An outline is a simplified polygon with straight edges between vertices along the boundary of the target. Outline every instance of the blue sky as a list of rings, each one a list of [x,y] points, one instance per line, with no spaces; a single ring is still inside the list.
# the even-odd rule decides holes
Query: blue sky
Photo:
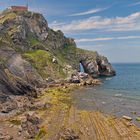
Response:
[[[61,29],[65,34],[66,36],[74,38],[76,42],[78,47],[85,49],[98,51],[99,53],[108,57],[111,62],[140,62],[140,1],[136,0],[68,0],[29,0],[29,7],[31,11],[41,12],[46,18],[49,24],[49,26],[55,30]],[[18,0],[0,0],[0,11],[11,5],[21,5],[26,4],[26,1]]]

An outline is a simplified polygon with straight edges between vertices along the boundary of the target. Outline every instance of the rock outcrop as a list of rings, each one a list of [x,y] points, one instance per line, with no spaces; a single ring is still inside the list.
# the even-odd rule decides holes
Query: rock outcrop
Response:
[[[80,61],[84,68],[85,72],[93,76],[93,77],[106,76],[114,76],[116,74],[115,71],[110,63],[109,63],[107,58],[103,56],[101,56],[97,54],[97,57],[95,59],[88,57],[84,58],[83,57]]]
[[[26,132],[25,136],[26,134],[27,136],[27,137],[31,138],[35,138],[35,137],[39,131],[39,126],[38,126],[40,123],[40,121],[38,117],[34,114],[30,115],[31,114],[26,114],[26,117],[25,121],[23,121],[21,125],[22,131],[20,132],[25,133]]]
[[[79,65],[80,61],[83,66],[86,73],[94,77],[105,76],[111,76],[115,75],[115,71],[113,69],[111,65],[105,57],[101,56],[96,52],[83,50],[76,47],[76,42],[75,44],[74,39],[65,37],[62,31],[55,31],[49,28],[47,22],[43,16],[39,13],[14,11],[6,10],[1,13],[0,18],[0,100],[6,101],[5,97],[13,95],[28,95],[33,97],[37,97],[36,88],[37,88],[47,84],[46,79],[50,78],[53,79],[64,79],[70,77],[74,73],[79,72]]]

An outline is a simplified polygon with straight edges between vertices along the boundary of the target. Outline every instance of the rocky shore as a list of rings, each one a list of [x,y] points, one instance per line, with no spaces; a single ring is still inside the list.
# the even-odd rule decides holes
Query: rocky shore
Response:
[[[0,132],[0,138],[6,140],[18,139],[19,140],[29,139],[42,140],[46,140],[53,139],[60,140],[58,139],[66,140],[70,139],[75,140],[85,140],[95,139],[104,140],[108,139],[113,140],[133,139],[138,140],[140,139],[140,129],[131,123],[131,120],[126,116],[122,118],[116,118],[116,117],[104,114],[99,111],[95,111],[79,110],[73,105],[73,103],[70,92],[77,86],[72,86],[67,89],[65,86],[49,88],[43,90],[41,94],[33,102],[32,107],[25,111],[19,113],[15,115],[8,118],[4,117],[1,119]]]
[[[16,114],[18,113],[16,112],[21,112],[27,110],[33,106],[33,100],[38,97],[41,93],[42,90],[44,90],[44,88],[36,88],[35,92],[33,93],[36,93],[35,96],[31,96],[27,94],[26,96],[18,95],[19,96],[15,95],[5,96],[3,94],[2,100],[3,98],[3,102],[1,102],[0,107],[1,114],[0,115],[5,115],[10,116]],[[85,73],[80,73],[82,72],[78,73],[76,74],[78,75],[73,75],[70,79],[64,80],[54,80],[49,78],[47,82],[46,88],[54,88],[58,87],[59,88],[64,88],[64,89],[69,87],[73,87],[77,88],[85,86],[91,86],[100,85],[101,83],[101,81],[97,79],[94,79],[87,74]]]
[[[102,83],[97,78],[101,76],[114,76],[116,73],[106,57],[99,55],[97,52],[84,50],[77,47],[74,39],[65,37],[62,31],[55,31],[49,28],[46,20],[42,14],[26,11],[16,11],[7,9],[1,13],[0,16],[0,120],[1,124],[0,129],[0,139],[8,140],[13,139],[39,139],[42,137],[52,139],[51,137],[58,139],[77,139],[81,137],[73,128],[63,127],[59,124],[57,129],[53,127],[59,118],[54,118],[62,114],[64,114],[59,119],[69,119],[64,116],[71,110],[72,103],[69,95],[65,95],[68,93],[70,87],[75,88],[83,86],[94,86]],[[52,122],[52,126],[47,130],[48,122]],[[55,121],[46,118],[46,115],[56,119]],[[80,72],[80,64],[83,66],[84,72]]]
[[[30,106],[32,98],[37,98],[37,88],[44,88],[48,86],[53,86],[54,83],[62,84],[63,82],[70,83],[77,83],[81,85],[90,85],[93,83],[92,78],[96,78],[102,76],[114,76],[116,73],[109,62],[108,62],[107,58],[100,55],[96,52],[92,51],[88,51],[81,49],[77,48],[76,44],[74,39],[65,37],[62,31],[55,31],[49,28],[46,19],[41,14],[28,11],[14,11],[8,9],[0,13],[0,113],[9,113],[13,112],[19,108],[27,108],[24,106]],[[80,73],[80,64],[83,66],[85,73]],[[86,82],[83,80],[87,78]]]

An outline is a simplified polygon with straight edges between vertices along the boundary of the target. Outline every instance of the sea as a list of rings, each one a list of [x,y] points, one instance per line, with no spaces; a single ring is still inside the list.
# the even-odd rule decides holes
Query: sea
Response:
[[[136,63],[138,64],[112,64],[114,68],[116,71],[117,75],[113,77],[104,77],[100,78],[102,82],[102,84],[98,86],[91,86],[84,88],[79,89],[74,91],[72,94],[73,100],[75,105],[78,109],[85,110],[98,110],[104,113],[114,115],[118,117],[126,116],[130,116],[133,120],[133,122],[140,126],[140,122],[137,122],[135,118],[140,117],[140,64]]]

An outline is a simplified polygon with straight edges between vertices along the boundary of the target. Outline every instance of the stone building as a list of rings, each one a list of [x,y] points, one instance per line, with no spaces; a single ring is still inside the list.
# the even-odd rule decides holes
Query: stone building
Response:
[[[28,6],[10,6],[9,9],[16,11],[28,11]]]

